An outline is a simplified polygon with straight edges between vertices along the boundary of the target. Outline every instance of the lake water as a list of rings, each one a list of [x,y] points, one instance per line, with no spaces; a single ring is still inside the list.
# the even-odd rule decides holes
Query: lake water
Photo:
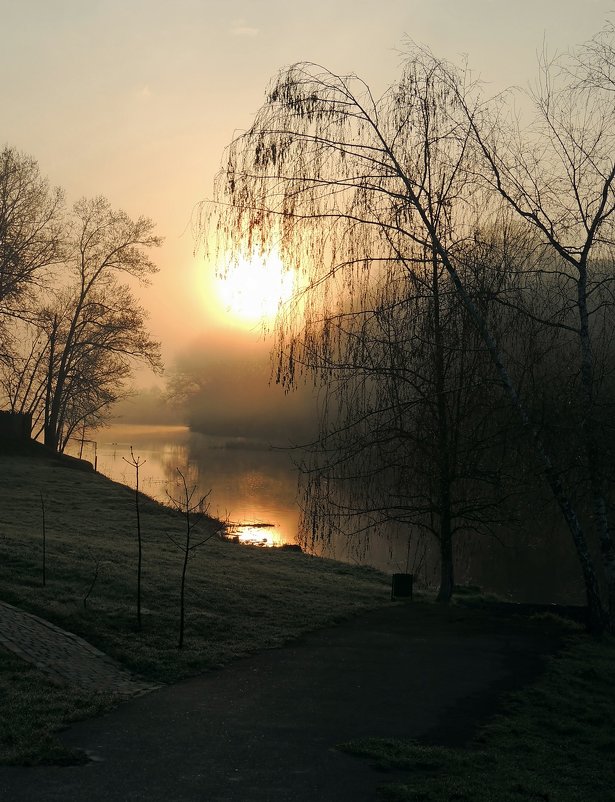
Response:
[[[298,509],[295,502],[296,480],[289,454],[280,451],[240,448],[242,442],[210,437],[194,432],[183,426],[145,426],[117,424],[96,432],[96,443],[90,442],[84,444],[83,458],[97,462],[97,470],[114,480],[134,487],[136,477],[135,468],[127,462],[133,453],[140,461],[139,478],[140,490],[165,504],[181,493],[181,479],[178,470],[185,475],[189,491],[194,488],[194,501],[207,494],[210,514],[230,523],[232,532],[242,540],[269,545],[295,543],[298,525]],[[73,443],[69,453],[78,454],[80,445]]]
[[[209,513],[230,523],[230,534],[244,542],[267,546],[297,543],[299,512],[297,501],[297,473],[289,451],[246,448],[243,441],[206,436],[182,426],[158,426],[117,424],[96,432],[96,441],[85,441],[82,457],[96,463],[98,471],[114,480],[135,487],[135,468],[127,463],[133,453],[140,461],[139,482],[142,492],[164,503],[169,503],[169,496],[178,497],[181,489],[178,468],[186,477],[189,489],[194,488],[194,500],[208,493]],[[384,537],[374,539],[369,543],[341,539],[327,547],[320,548],[314,553],[352,563],[364,562],[389,573],[416,569],[416,554],[408,564],[407,543]],[[81,449],[79,443],[73,442],[67,452],[78,456]]]
[[[229,522],[232,533],[242,541],[270,546],[297,543],[299,511],[296,501],[297,474],[289,451],[249,449],[240,441],[209,437],[178,426],[144,426],[117,424],[96,432],[96,442],[84,443],[83,457],[93,462],[96,457],[98,470],[112,479],[134,487],[135,469],[124,460],[130,459],[130,448],[141,461],[139,480],[143,492],[165,503],[180,494],[178,468],[186,477],[189,489],[194,488],[194,501],[207,493],[210,514]],[[476,584],[485,589],[519,601],[579,603],[583,601],[582,584],[574,553],[561,526],[554,526],[553,531],[515,533],[497,541],[474,543],[469,540],[457,543],[456,575],[458,582]],[[320,554],[349,562],[364,562],[388,573],[409,571],[418,575],[422,585],[436,586],[438,570],[437,550],[433,542],[414,536],[408,549],[408,538],[382,531],[367,544],[341,538]],[[80,445],[74,443],[68,452],[78,455]]]

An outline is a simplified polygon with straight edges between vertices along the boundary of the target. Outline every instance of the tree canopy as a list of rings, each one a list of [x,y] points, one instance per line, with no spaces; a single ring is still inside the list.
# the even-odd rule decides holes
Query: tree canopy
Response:
[[[145,310],[139,305],[128,282],[145,284],[157,270],[147,251],[161,244],[152,221],[144,217],[133,220],[123,211],[115,211],[105,198],[80,199],[69,212],[63,208],[61,190],[50,191],[35,161],[7,147],[0,165],[0,188],[4,188],[3,222],[0,232],[4,296],[0,299],[4,348],[0,362],[0,386],[4,400],[12,410],[32,415],[34,435],[43,437],[47,446],[63,451],[75,431],[96,428],[104,419],[111,405],[123,395],[135,360],[143,362],[156,371],[161,367],[159,344],[147,332]]]
[[[568,370],[567,388],[579,417],[572,417],[575,444],[585,453],[576,475],[593,498],[593,524],[601,544],[601,569],[608,585],[607,606],[615,617],[615,566],[604,470],[607,439],[597,436],[607,421],[596,399],[609,386],[595,364],[604,364],[604,334],[613,321],[611,296],[614,194],[613,105],[606,101],[604,46],[612,49],[612,29],[581,49],[552,63],[541,62],[538,88],[524,99],[530,108],[528,124],[522,124],[507,95],[486,100],[467,73],[412,45],[400,77],[378,100],[358,76],[341,76],[309,63],[296,64],[275,78],[252,126],[229,145],[215,186],[214,203],[205,205],[200,226],[209,248],[218,255],[276,249],[287,267],[303,276],[299,291],[277,318],[274,357],[279,381],[291,388],[303,374],[322,384],[325,410],[334,410],[336,433],[356,430],[357,421],[367,420],[383,456],[364,461],[364,474],[397,465],[384,443],[403,442],[411,420],[423,421],[427,402],[438,421],[432,436],[438,444],[430,467],[440,539],[450,527],[452,475],[465,475],[475,489],[481,483],[472,466],[478,465],[484,477],[494,467],[467,453],[453,471],[455,443],[482,444],[475,424],[455,415],[450,400],[475,377],[476,408],[496,409],[505,396],[572,535],[584,578],[593,625],[602,627],[603,609],[600,586],[583,521],[585,514],[567,485],[566,469],[536,413],[544,386],[528,383],[528,377],[550,382],[549,363],[522,332],[538,334],[541,345],[574,348],[566,365],[556,365],[559,378]],[[430,369],[434,377],[419,405],[401,392],[411,385],[417,393]],[[490,431],[489,459],[501,453],[502,434],[510,425],[504,421],[503,429]],[[404,424],[382,428],[394,397]],[[321,461],[326,467],[311,492],[331,484],[330,460]],[[331,417],[323,416],[323,445],[330,441]],[[480,355],[476,374],[464,368],[472,355]],[[416,438],[403,462],[407,468],[417,451]],[[384,390],[372,410],[373,388]],[[404,354],[402,362],[392,360],[393,351]],[[386,320],[395,321],[385,337]],[[599,66],[600,81],[590,67]]]

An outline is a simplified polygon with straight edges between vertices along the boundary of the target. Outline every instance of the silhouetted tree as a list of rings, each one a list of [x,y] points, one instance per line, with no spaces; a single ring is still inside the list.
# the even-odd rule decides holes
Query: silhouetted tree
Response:
[[[55,449],[62,448],[66,442],[68,429],[73,429],[109,403],[103,392],[117,385],[118,374],[126,374],[129,358],[137,358],[155,368],[160,366],[159,345],[149,337],[144,327],[145,313],[137,304],[128,287],[120,284],[116,276],[123,275],[144,283],[157,270],[144,250],[161,245],[161,240],[153,234],[154,225],[151,220],[141,217],[134,221],[124,212],[113,210],[107,200],[99,197],[92,200],[84,199],[75,204],[67,269],[73,280],[66,294],[61,296],[59,309],[51,311],[57,332],[50,348],[48,393],[46,398],[44,436],[45,444]],[[105,370],[113,375],[112,382],[105,381]],[[103,381],[95,381],[102,374]]]
[[[277,332],[278,381],[295,387],[297,374],[310,371],[321,382],[324,399],[321,436],[308,467],[303,523],[306,536],[327,537],[335,521],[368,518],[372,527],[391,517],[432,532],[440,542],[441,566],[440,598],[449,599],[453,585],[452,532],[487,523],[495,505],[485,495],[487,471],[474,475],[476,495],[466,498],[478,458],[470,450],[485,451],[485,437],[461,433],[462,423],[471,424],[464,410],[478,406],[469,396],[471,382],[460,392],[462,376],[473,362],[474,397],[485,380],[477,367],[485,353],[457,300],[455,287],[430,236],[416,228],[410,206],[404,202],[406,173],[417,175],[417,188],[439,242],[468,252],[459,237],[459,206],[466,193],[466,175],[461,166],[466,144],[450,132],[448,75],[425,59],[410,63],[401,81],[377,104],[359,79],[336,76],[304,64],[279,77],[252,129],[229,147],[228,166],[218,182],[218,197],[228,196],[232,205],[217,218],[219,231],[247,248],[267,248],[273,241],[289,264],[305,274],[307,287],[287,314],[279,317]],[[457,504],[457,492],[465,496],[463,505]]]
[[[471,274],[467,270],[467,253],[476,233],[497,221],[504,203],[497,186],[482,179],[486,161],[502,172],[482,140],[498,134],[499,126],[483,114],[483,103],[466,76],[417,47],[409,55],[400,80],[377,102],[366,85],[354,76],[339,76],[310,64],[295,65],[277,76],[251,128],[230,145],[216,187],[215,204],[207,208],[215,221],[203,220],[202,227],[215,226],[215,236],[210,238],[220,257],[228,246],[238,253],[277,248],[284,263],[304,275],[303,289],[278,321],[276,354],[279,380],[291,388],[304,370],[323,377],[334,376],[339,362],[339,336],[345,322],[376,308],[379,288],[410,283],[426,252],[447,275],[495,368],[497,380],[531,439],[544,476],[571,532],[583,573],[592,627],[602,627],[603,610],[597,576],[581,522],[538,427],[534,424],[499,339],[493,316],[474,294]],[[611,212],[611,171],[606,169],[604,204],[597,195],[586,219],[591,222]],[[556,190],[547,169],[541,184],[553,196]],[[529,152],[540,170],[541,140]],[[549,222],[544,218],[541,234],[549,234]],[[528,209],[524,215],[541,217]]]
[[[13,337],[20,345],[13,344],[13,346],[0,362],[0,385],[3,401],[13,412],[30,414],[32,419],[32,436],[36,438],[42,434],[44,425],[45,397],[47,382],[47,372],[48,350],[53,332],[30,322],[20,321],[13,321],[11,328]]]
[[[333,538],[352,538],[393,528],[411,538],[413,533],[428,532],[439,544],[440,566],[439,601],[449,601],[454,585],[453,540],[463,532],[490,534],[511,512],[503,503],[512,490],[506,479],[504,418],[493,413],[501,399],[491,377],[484,349],[440,265],[427,263],[421,272],[414,264],[415,285],[363,317],[360,331],[345,318],[344,329],[349,342],[344,344],[345,364],[338,355],[334,371],[323,384],[319,439],[308,448],[309,456],[303,463],[301,534],[305,541],[330,543]]]
[[[523,127],[518,116],[496,105],[478,115],[461,100],[482,160],[482,177],[516,216],[520,224],[533,232],[543,249],[543,260],[531,279],[532,287],[548,291],[547,315],[534,307],[524,311],[548,326],[558,326],[569,345],[570,411],[576,411],[571,435],[578,451],[583,452],[582,463],[577,465],[576,479],[588,487],[591,496],[593,523],[600,543],[603,567],[608,587],[608,603],[611,622],[615,625],[615,549],[608,512],[608,473],[613,456],[604,429],[611,424],[614,407],[612,372],[598,366],[614,327],[615,253],[615,130],[613,25],[608,25],[596,38],[573,54],[550,61],[543,55],[537,85],[527,98],[531,103],[531,117]]]
[[[45,445],[62,452],[76,428],[95,428],[104,420],[110,406],[125,393],[125,384],[135,360],[143,362],[156,370],[160,368],[159,344],[151,338],[146,329],[146,313],[138,304],[130,288],[117,279],[121,276],[144,284],[156,269],[144,250],[160,245],[161,240],[153,234],[153,223],[145,217],[132,221],[125,212],[113,210],[104,198],[75,203],[73,215],[65,224],[64,261],[46,292],[32,304],[27,320],[16,320],[12,326],[14,346],[0,366],[0,384],[7,402],[13,410],[32,413],[34,436],[44,435]]]
[[[121,458],[135,469],[135,504],[137,532],[138,557],[137,568],[137,620],[138,628],[140,631],[142,627],[141,608],[141,591],[142,569],[142,543],[139,496],[139,478],[140,468],[147,462],[139,457],[135,457],[132,446],[130,446],[130,459],[123,457]]]
[[[5,146],[0,153],[0,311],[5,311],[8,306],[18,301],[28,286],[39,284],[42,280],[41,270],[57,263],[62,258],[63,222],[63,192],[58,188],[51,188],[47,180],[41,176],[39,166],[35,160],[11,147]]]
[[[185,595],[187,575],[187,569],[189,558],[203,545],[218,533],[218,528],[214,520],[206,516],[209,506],[207,499],[211,491],[195,500],[196,485],[189,489],[187,483],[185,475],[180,469],[176,469],[181,481],[180,489],[178,498],[167,494],[172,505],[185,519],[185,538],[181,542],[171,535],[167,535],[172,543],[182,552],[183,556],[180,589],[180,616],[178,642],[178,649],[183,648],[185,627]],[[201,532],[197,541],[193,541],[194,531],[204,523],[209,532],[205,535]]]

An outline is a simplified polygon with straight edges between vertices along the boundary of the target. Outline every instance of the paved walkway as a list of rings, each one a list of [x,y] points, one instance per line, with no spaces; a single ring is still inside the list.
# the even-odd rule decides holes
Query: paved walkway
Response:
[[[66,631],[43,619],[0,601],[0,645],[38,668],[54,682],[78,687],[88,691],[114,693],[126,698],[137,696],[155,689],[161,685],[139,681],[108,656],[75,634]]]
[[[406,778],[376,772],[365,762],[334,748],[351,739],[369,737],[408,737],[448,744],[465,744],[477,725],[495,712],[503,693],[528,681],[540,670],[543,655],[554,648],[554,640],[547,631],[478,613],[415,605],[391,605],[328,629],[312,633],[282,648],[267,650],[218,670],[130,700],[101,717],[75,724],[61,735],[67,746],[83,750],[93,759],[85,766],[0,767],[0,800],[14,802],[309,802],[372,802],[380,784]],[[39,627],[49,626],[28,615],[21,623],[40,635],[39,660],[58,633],[55,627],[41,634]],[[112,684],[112,666],[96,654],[93,669],[102,673],[98,682]],[[79,639],[67,638],[79,652],[90,653],[91,646],[82,651]],[[73,657],[84,671],[86,663],[73,651]]]

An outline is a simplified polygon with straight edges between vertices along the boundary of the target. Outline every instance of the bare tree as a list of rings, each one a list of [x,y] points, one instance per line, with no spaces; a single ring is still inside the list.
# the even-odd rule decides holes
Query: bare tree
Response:
[[[453,587],[452,533],[452,485],[469,472],[470,456],[455,455],[467,465],[455,475],[450,397],[460,400],[456,375],[476,345],[454,343],[458,301],[443,309],[455,288],[428,233],[417,228],[404,181],[408,174],[416,175],[416,187],[438,241],[460,249],[469,226],[459,226],[460,207],[467,192],[460,163],[466,144],[451,127],[446,105],[452,94],[436,63],[421,62],[410,62],[401,81],[377,103],[358,78],[337,76],[310,65],[298,65],[278,78],[252,129],[229,147],[228,165],[218,181],[217,197],[232,204],[217,218],[218,232],[234,238],[238,248],[278,247],[286,263],[305,275],[306,290],[288,314],[280,316],[277,329],[278,380],[290,388],[302,372],[310,372],[322,383],[327,420],[319,448],[329,453],[335,439],[334,462],[321,460],[318,472],[312,463],[306,498],[306,528],[316,533],[316,509],[329,532],[332,514],[341,515],[340,499],[323,499],[323,466],[329,464],[337,487],[344,468],[355,478],[360,453],[364,477],[372,488],[388,475],[370,505],[347,506],[343,515],[369,513],[374,524],[388,514],[429,529],[440,541],[442,573],[439,598],[448,599]],[[406,488],[392,491],[390,477],[394,465],[399,478],[401,458]],[[426,448],[425,409],[432,413],[434,449]],[[429,476],[428,488],[418,489],[422,475]],[[416,466],[419,451],[425,457],[419,470]]]
[[[38,286],[42,282],[44,269],[61,261],[64,232],[63,205],[63,192],[58,188],[51,188],[47,180],[41,176],[38,164],[35,160],[11,147],[5,146],[0,153],[0,316],[9,313],[17,314],[22,307],[24,294],[29,287]]]
[[[42,434],[44,426],[45,400],[48,351],[53,333],[52,327],[48,330],[30,321],[12,320],[11,332],[15,341],[10,350],[0,362],[0,387],[3,400],[12,412],[31,414],[32,422],[32,435],[35,439]]]
[[[138,554],[137,575],[137,618],[138,628],[140,631],[142,627],[141,610],[141,590],[142,568],[142,544],[140,514],[139,495],[139,476],[140,468],[147,462],[139,457],[135,457],[132,446],[130,446],[130,459],[123,457],[121,458],[135,469],[135,503],[137,531]]]
[[[441,267],[428,262],[421,272],[415,264],[416,284],[363,318],[360,330],[345,317],[343,326],[348,340],[344,345],[345,363],[338,354],[334,369],[323,386],[320,437],[311,447],[303,466],[301,532],[302,540],[313,543],[350,538],[356,546],[369,539],[371,532],[393,531],[420,545],[419,533],[427,533],[438,541],[440,562],[439,601],[449,601],[454,587],[454,539],[464,532],[490,533],[511,512],[502,504],[511,491],[505,481],[505,440],[498,424],[506,420],[493,414],[500,394],[491,377],[485,352],[470,320],[456,302],[456,295]]]
[[[96,358],[103,354],[112,356],[116,368],[126,364],[126,357],[136,357],[156,368],[160,365],[159,345],[151,340],[144,329],[144,312],[136,304],[127,287],[118,285],[116,275],[123,274],[143,283],[157,270],[143,249],[161,245],[161,239],[153,235],[153,223],[145,217],[132,221],[125,212],[113,210],[103,197],[89,201],[84,199],[75,204],[72,231],[72,254],[67,266],[75,279],[74,290],[65,307],[66,330],[63,334],[61,347],[55,351],[56,363],[50,370],[52,377],[52,391],[47,399],[45,422],[45,444],[55,449],[61,446],[63,429],[66,421],[66,400],[75,396],[70,390],[71,381],[79,377],[82,359]]]
[[[146,313],[136,302],[131,288],[118,279],[144,284],[156,270],[145,251],[162,243],[153,233],[154,223],[143,216],[133,221],[124,211],[115,211],[103,197],[76,202],[71,215],[65,214],[61,189],[52,190],[41,175],[36,161],[6,146],[0,155],[0,383],[3,399],[13,410],[32,414],[34,436],[44,435],[44,443],[55,450],[63,450],[76,427],[95,427],[103,422],[110,405],[121,397],[134,360],[140,360],[156,370],[161,366],[159,344],[150,337],[145,327]]]
[[[0,387],[7,404],[15,411],[31,413],[34,437],[45,434],[47,444],[62,452],[77,429],[95,429],[104,423],[111,405],[126,394],[126,379],[131,375],[133,363],[140,360],[158,370],[160,363],[158,343],[151,339],[146,329],[146,314],[127,287],[112,282],[103,289],[90,291],[87,303],[82,304],[78,316],[79,295],[71,288],[64,288],[48,299],[45,306],[31,312],[29,321],[16,321],[11,328],[17,343],[11,355],[0,364]]]
[[[311,64],[296,65],[276,78],[251,128],[230,145],[216,187],[215,201],[201,224],[204,231],[215,227],[214,243],[239,252],[277,248],[285,264],[305,275],[303,291],[288,313],[279,317],[276,333],[280,381],[291,387],[303,370],[311,370],[314,353],[322,355],[317,373],[326,377],[336,369],[337,331],[330,325],[350,312],[366,308],[379,287],[411,281],[417,261],[426,251],[446,273],[494,365],[497,380],[530,436],[545,478],[567,522],[583,572],[592,627],[602,627],[603,611],[596,571],[582,525],[551,456],[531,418],[499,342],[493,318],[474,297],[465,257],[475,231],[496,219],[503,203],[496,192],[482,181],[480,164],[490,152],[481,146],[483,124],[498,128],[483,116],[481,102],[465,75],[420,49],[411,52],[400,80],[377,102],[366,85],[354,76],[338,76]]]
[[[529,95],[533,115],[523,128],[518,117],[496,108],[478,116],[462,102],[484,165],[480,173],[525,226],[534,231],[545,252],[542,263],[531,279],[533,286],[548,284],[550,293],[549,315],[541,317],[544,326],[557,326],[565,333],[570,344],[569,364],[574,388],[573,401],[577,414],[574,438],[585,452],[580,479],[591,490],[593,523],[598,536],[607,584],[610,621],[615,624],[615,547],[608,514],[608,467],[610,455],[604,433],[604,423],[613,420],[612,380],[596,367],[605,333],[615,325],[615,272],[615,106],[613,102],[614,31],[612,24],[574,55],[551,60],[542,56],[538,83]]]
[[[183,553],[183,557],[180,588],[180,620],[179,625],[178,648],[183,648],[184,642],[185,620],[185,597],[188,561],[199,548],[218,533],[218,527],[212,530],[213,520],[206,516],[209,507],[207,499],[211,491],[195,500],[196,485],[189,489],[187,484],[185,475],[178,467],[176,469],[181,481],[179,498],[167,494],[172,505],[185,518],[185,537],[182,543],[171,535],[167,535],[172,543]],[[194,531],[204,522],[210,530],[207,534],[200,533],[196,543],[193,539]]]

